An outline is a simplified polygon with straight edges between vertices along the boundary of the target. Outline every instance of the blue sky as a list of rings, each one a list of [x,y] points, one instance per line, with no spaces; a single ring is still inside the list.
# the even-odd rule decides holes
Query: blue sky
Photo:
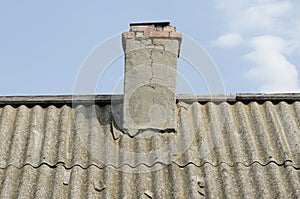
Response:
[[[136,1],[63,1],[23,1],[18,3],[1,0],[0,5],[0,66],[1,70],[0,85],[0,95],[33,95],[72,94],[76,77],[81,65],[90,52],[98,45],[111,36],[129,30],[129,22],[158,21],[169,21],[181,32],[191,37],[203,47],[215,63],[223,80],[226,93],[273,92],[298,92],[300,88],[299,78],[300,64],[300,2],[284,0],[219,0],[205,1],[201,0],[193,1],[163,1],[153,0],[148,2]],[[124,68],[123,58],[114,63],[99,83],[96,94],[113,93],[115,85],[122,76]],[[202,78],[194,74],[192,67],[179,58],[178,72],[189,80],[196,93],[208,93]],[[182,93],[188,92],[179,85],[177,92]]]

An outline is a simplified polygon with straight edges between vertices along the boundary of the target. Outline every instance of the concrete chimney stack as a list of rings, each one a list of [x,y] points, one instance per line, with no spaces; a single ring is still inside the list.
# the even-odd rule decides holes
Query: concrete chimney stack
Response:
[[[177,60],[179,56],[182,34],[176,31],[176,27],[170,26],[170,22],[160,22],[156,23],[131,23],[129,32],[124,32],[122,36],[123,49],[125,54],[125,76],[124,91],[123,114],[123,128],[130,130],[142,130],[153,129],[163,131],[165,130],[176,129],[177,125],[176,118],[176,91],[177,69]]]

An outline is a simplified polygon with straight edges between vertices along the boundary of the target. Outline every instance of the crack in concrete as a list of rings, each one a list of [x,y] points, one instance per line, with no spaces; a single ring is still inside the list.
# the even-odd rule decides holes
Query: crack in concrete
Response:
[[[152,82],[154,78],[153,64],[154,62],[153,57],[152,57],[154,49],[151,49],[150,54],[150,60],[151,60],[150,64],[151,76],[149,80],[149,84],[152,89],[155,89],[155,87],[156,86],[152,85]]]

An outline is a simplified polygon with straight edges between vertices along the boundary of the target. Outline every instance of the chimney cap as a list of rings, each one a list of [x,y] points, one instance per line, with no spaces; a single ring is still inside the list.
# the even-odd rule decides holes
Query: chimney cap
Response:
[[[154,25],[156,28],[157,26],[162,27],[169,26],[170,24],[170,22],[166,21],[164,22],[138,22],[130,23],[130,27],[135,26],[143,26]]]

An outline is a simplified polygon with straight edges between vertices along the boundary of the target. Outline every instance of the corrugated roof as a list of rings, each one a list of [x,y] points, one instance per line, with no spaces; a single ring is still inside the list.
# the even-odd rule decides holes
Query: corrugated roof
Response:
[[[33,197],[38,198],[149,198],[149,196],[153,198],[261,198],[297,198],[300,194],[299,186],[300,172],[291,166],[283,167],[273,163],[263,166],[257,163],[255,163],[249,167],[239,164],[233,167],[229,166],[225,164],[221,164],[216,167],[208,164],[198,167],[191,165],[181,168],[175,165],[171,165],[167,166],[162,169],[146,173],[127,173],[110,168],[100,169],[94,166],[84,169],[79,166],[75,166],[71,169],[67,169],[62,166],[53,167],[43,164],[37,168],[27,165],[20,169],[11,166],[4,170],[0,170],[1,190],[1,198],[29,198]]]
[[[135,136],[128,135],[118,127],[120,95],[113,104],[109,96],[77,97],[77,104],[72,104],[72,98],[60,96],[49,97],[6,97],[0,99],[0,183],[0,198],[23,197],[27,196],[60,198],[71,197],[130,198],[134,197],[149,198],[199,198],[203,195],[209,198],[223,197],[236,198],[240,197],[257,198],[296,198],[300,196],[300,99],[298,95],[278,94],[278,98],[274,95],[237,95],[225,96],[223,103],[220,96],[211,97],[205,96],[190,97],[179,96],[177,105],[178,109],[178,132],[141,132]]]

